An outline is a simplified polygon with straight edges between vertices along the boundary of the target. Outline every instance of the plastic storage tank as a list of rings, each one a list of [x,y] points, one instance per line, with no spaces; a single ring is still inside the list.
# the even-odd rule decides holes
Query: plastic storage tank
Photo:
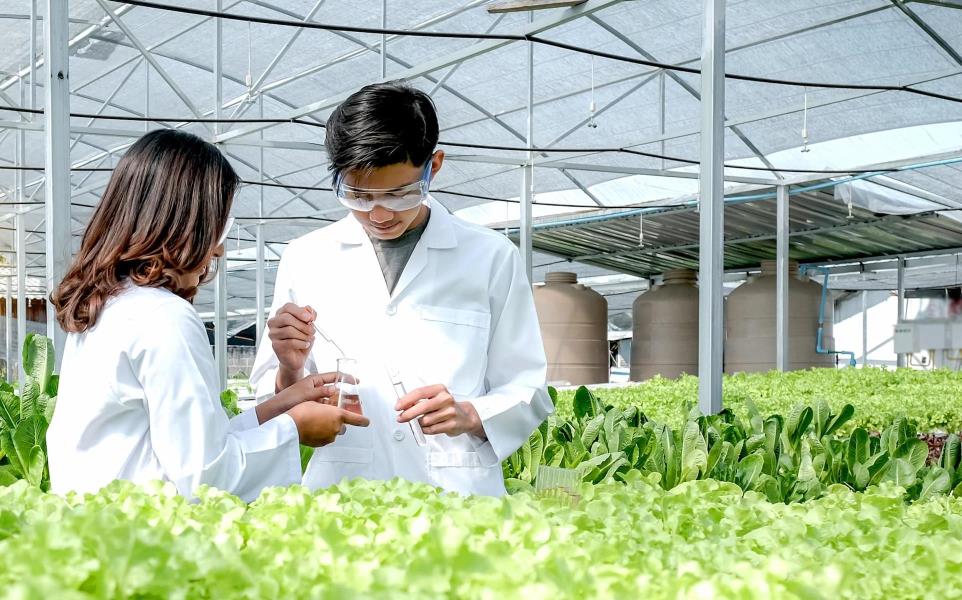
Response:
[[[761,274],[731,292],[726,303],[725,371],[729,373],[769,371],[776,367],[776,261],[762,261]],[[816,352],[819,307],[821,300],[821,285],[798,277],[798,264],[792,260],[789,264],[788,306],[789,316],[788,330],[789,370],[795,370],[816,367],[832,367],[835,361],[833,354],[820,354]],[[833,304],[830,300],[825,306],[823,336],[823,349],[834,349],[834,340],[832,336]]]
[[[551,272],[546,274],[544,286],[535,286],[533,294],[548,363],[547,381],[554,385],[577,385],[609,382],[609,367],[607,302],[603,296],[578,282],[576,274],[567,272]]]
[[[695,271],[687,269],[667,271],[663,276],[663,284],[637,297],[633,304],[633,332],[631,354],[630,381],[642,381],[658,375],[669,378],[675,378],[685,373],[697,376],[698,366],[698,324],[699,316],[697,278]]]

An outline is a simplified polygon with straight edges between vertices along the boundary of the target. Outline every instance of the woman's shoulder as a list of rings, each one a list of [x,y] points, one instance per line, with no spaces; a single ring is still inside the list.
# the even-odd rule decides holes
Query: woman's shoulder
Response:
[[[144,287],[131,284],[127,284],[121,291],[108,302],[101,316],[102,324],[111,323],[117,325],[127,324],[141,330],[180,328],[184,326],[202,325],[195,309],[189,302],[165,288]]]

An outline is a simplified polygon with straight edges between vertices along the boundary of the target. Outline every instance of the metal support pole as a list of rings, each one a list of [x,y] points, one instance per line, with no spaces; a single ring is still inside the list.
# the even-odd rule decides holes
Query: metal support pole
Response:
[[[776,309],[776,366],[777,370],[784,372],[789,370],[789,279],[790,275],[789,270],[789,195],[787,186],[777,186],[776,244],[777,248]]]
[[[30,48],[29,55],[30,59],[29,82],[29,94],[30,102],[29,106],[31,109],[36,108],[36,75],[35,77],[37,57],[36,52],[37,44],[36,40],[37,28],[37,0],[30,0]]]
[[[23,346],[26,334],[25,317],[26,298],[25,293],[26,253],[25,226],[24,222],[25,206],[21,204],[17,208],[15,219],[15,240],[18,290],[17,295],[17,343],[14,348],[13,355],[13,364],[8,362],[8,376],[11,381],[15,378],[19,382],[24,380],[22,375],[20,350]],[[19,130],[14,138],[15,152],[14,161],[16,166],[22,166],[25,161],[25,131]],[[14,173],[16,201],[22,203],[27,201],[25,190],[25,173],[19,170]],[[24,101],[24,87],[22,77],[19,83],[19,100],[22,105]],[[20,120],[25,121],[25,115],[21,114]],[[31,68],[31,79],[34,74]]]
[[[46,0],[46,12],[44,20],[44,52],[48,76],[45,88],[45,144],[46,148],[45,175],[46,232],[46,292],[48,296],[56,289],[64,275],[71,255],[70,188],[69,140],[70,130],[68,47],[68,11],[67,0]],[[47,335],[53,340],[58,366],[62,358],[65,336],[56,319],[56,314],[52,307],[47,312]]]
[[[263,232],[263,222],[258,222],[255,232],[256,240],[256,283],[255,287],[256,305],[256,335],[255,344],[260,345],[265,326],[265,300],[266,292],[264,263],[265,257],[265,242]],[[258,216],[263,219],[264,213],[264,186],[259,186],[259,193]],[[263,181],[263,168],[264,150],[261,146],[259,158],[259,180]],[[263,96],[260,96],[260,115],[263,119]],[[259,135],[263,140],[263,130]]]
[[[265,248],[263,232],[263,225],[258,223],[255,230],[256,242],[256,344],[260,344],[265,330],[266,308],[265,261]]]
[[[898,257],[897,264],[897,323],[901,323],[904,319],[905,314],[904,307],[905,288],[904,277],[904,273],[905,261],[904,257]],[[897,354],[896,359],[896,363],[899,368],[906,366],[905,356],[902,354]]]
[[[223,89],[222,80],[223,58],[222,38],[223,34],[222,19],[218,18],[215,21],[215,52],[214,50],[215,61],[213,73],[215,86],[215,118],[218,119],[222,118],[222,107]],[[220,133],[222,127],[222,123],[215,123],[214,126],[215,135]],[[223,6],[222,0],[217,0],[216,5],[217,12],[222,12]]]
[[[215,320],[214,324],[215,360],[221,389],[226,389],[228,377],[227,348],[227,264],[226,258],[218,258],[217,263],[217,273],[215,279]]]
[[[5,277],[5,297],[4,301],[5,323],[5,350],[6,372],[6,381],[11,382],[14,378],[14,363],[12,350],[13,346],[12,341],[13,336],[12,325],[12,314],[13,310],[12,303],[12,296],[11,292],[13,283],[12,278],[9,274]]]
[[[225,258],[219,258],[217,262],[217,270],[215,283],[214,355],[221,389],[227,389],[227,321],[226,317],[227,309],[227,262]],[[221,19],[216,19],[214,76],[215,82],[215,118],[220,119],[222,115],[222,109],[223,89],[222,84],[223,52],[222,43],[223,30]],[[221,129],[221,123],[214,123],[215,135],[219,134]],[[217,0],[217,12],[222,12],[222,0]]]
[[[148,61],[144,60],[143,62],[145,70],[145,80],[144,84],[145,98],[145,102],[144,117],[146,118],[150,116],[150,65]],[[145,120],[144,123],[144,130],[146,134],[150,129],[150,123]]]
[[[665,71],[661,70],[658,75],[659,83],[659,133],[660,137],[664,138],[666,131],[666,78]],[[666,153],[665,140],[662,139],[660,143],[660,153],[664,156]],[[666,170],[666,161],[663,157],[661,160],[661,169]]]
[[[724,136],[724,102],[725,0],[704,0],[704,24],[701,69],[701,95],[702,117],[700,161],[700,180],[699,321],[699,407],[704,414],[717,414],[722,408],[723,324],[723,267],[724,263],[723,232],[724,185],[723,178]]]
[[[530,150],[527,154],[527,160],[522,170],[522,182],[520,216],[520,250],[525,272],[529,282],[533,284],[533,262],[532,257],[533,251],[532,234],[533,170],[534,155]],[[527,52],[527,80],[528,86],[527,107],[526,143],[529,148],[534,147],[533,131],[534,109],[534,44],[528,41]],[[533,21],[533,13],[529,13],[529,23]]]
[[[25,342],[26,330],[26,257],[25,213],[19,212],[15,218],[16,256],[17,291],[16,305],[17,309],[17,343],[15,353],[15,361],[17,365],[17,382],[23,381],[23,367],[20,358],[20,350]]]
[[[861,294],[862,330],[862,362],[863,368],[868,366],[868,320],[867,316],[868,310],[868,290],[863,290]]]
[[[387,50],[386,46],[387,42],[387,36],[383,32],[381,35],[380,52],[380,77],[382,80],[386,79],[387,61]],[[381,9],[381,29],[387,29],[387,0],[382,0]]]

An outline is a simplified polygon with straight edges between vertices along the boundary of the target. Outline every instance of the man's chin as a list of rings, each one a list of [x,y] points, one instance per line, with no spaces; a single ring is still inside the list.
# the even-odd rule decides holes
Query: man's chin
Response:
[[[381,240],[389,240],[398,237],[401,232],[402,234],[400,224],[395,224],[386,228],[380,228],[369,224],[366,228],[369,234]]]

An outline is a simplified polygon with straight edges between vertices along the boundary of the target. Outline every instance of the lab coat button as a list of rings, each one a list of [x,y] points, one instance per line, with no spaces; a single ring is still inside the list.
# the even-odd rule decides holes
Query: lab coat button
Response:
[[[395,315],[397,311],[397,307],[394,305],[388,305],[385,311],[387,315],[391,316]]]
[[[405,436],[404,432],[398,429],[393,432],[393,436],[394,440],[400,442],[404,440]]]

